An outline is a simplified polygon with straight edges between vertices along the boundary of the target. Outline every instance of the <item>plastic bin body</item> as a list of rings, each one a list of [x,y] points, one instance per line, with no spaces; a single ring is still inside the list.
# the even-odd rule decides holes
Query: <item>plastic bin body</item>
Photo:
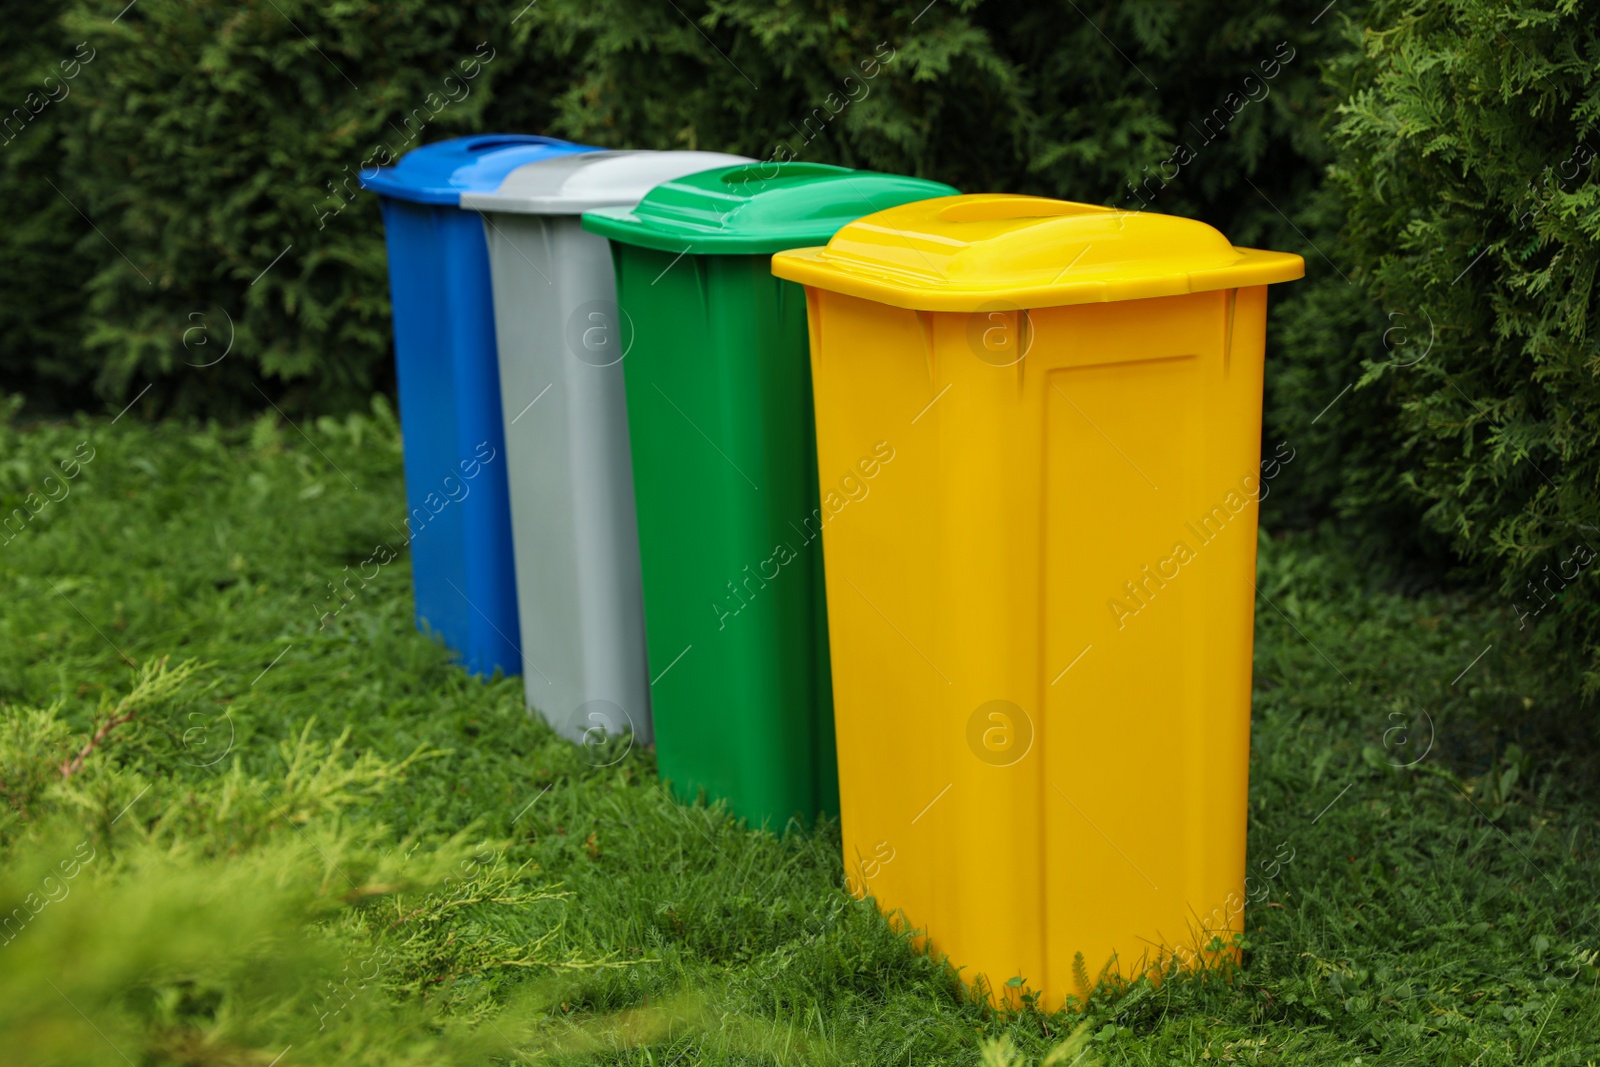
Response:
[[[1267,283],[1301,276],[1300,257],[1235,249],[1203,223],[1017,197],[970,196],[883,213],[841,232],[830,247],[775,257],[774,272],[807,283],[819,456],[826,470],[884,439],[897,453],[858,515],[825,529],[845,859],[850,888],[903,919],[997,998],[1033,989],[1051,1009],[1085,993],[1106,967],[1131,977],[1178,954],[1189,965],[1205,959],[1210,938],[1242,930],[1257,503]]]
[[[596,152],[549,159],[514,170],[494,192],[463,194],[462,207],[482,213],[493,282],[501,406],[504,424],[526,700],[561,734],[578,743],[597,743],[628,729],[639,744],[652,741],[637,534],[622,366],[630,335],[616,315],[615,279],[607,240],[582,230],[580,212],[601,205],[632,205],[657,182],[746,159],[723,153],[685,152]]]
[[[781,829],[792,815],[807,819],[836,808],[821,547],[802,291],[772,278],[764,256],[686,256],[673,267],[671,253],[626,247],[617,254],[618,296],[638,331],[627,369],[642,550],[659,769],[685,801],[726,799],[736,815]]]
[[[769,261],[773,250],[825,239],[843,223],[880,207],[950,192],[937,183],[830,167],[766,164],[708,172],[658,187],[633,212],[589,213],[584,225],[613,238],[619,302],[634,326],[633,347],[624,363],[638,513],[658,764],[680,799],[725,800],[736,815],[776,829],[838,810],[820,530],[830,521],[819,498],[803,290],[771,276]],[[848,468],[819,472],[824,483],[852,473]]]
[[[361,172],[362,186],[381,195],[389,266],[407,501],[407,515],[393,525],[406,536],[410,545],[417,625],[438,635],[474,674],[517,673],[520,661],[507,483],[488,258],[480,219],[457,207],[461,190],[483,185],[497,186],[507,171],[532,160],[593,149],[547,138],[515,135],[487,135],[439,142],[409,152],[398,165]]]
[[[510,554],[510,523],[505,485],[503,436],[500,427],[488,265],[478,220],[453,208],[383,199],[383,215],[391,262],[390,275],[407,503],[404,527],[411,551],[417,625],[440,635],[474,673],[516,672],[518,634],[510,585],[501,567]]]

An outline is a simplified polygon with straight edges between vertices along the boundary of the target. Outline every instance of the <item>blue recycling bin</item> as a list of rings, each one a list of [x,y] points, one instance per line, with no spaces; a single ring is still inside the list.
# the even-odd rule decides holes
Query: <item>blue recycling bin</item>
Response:
[[[483,216],[459,206],[462,192],[497,190],[507,173],[529,162],[597,149],[547,137],[493,134],[451,139],[414,149],[393,166],[362,171],[361,185],[380,195],[388,254],[407,503],[403,532],[411,550],[416,617],[419,628],[436,633],[473,674],[520,674],[522,662],[491,277]]]

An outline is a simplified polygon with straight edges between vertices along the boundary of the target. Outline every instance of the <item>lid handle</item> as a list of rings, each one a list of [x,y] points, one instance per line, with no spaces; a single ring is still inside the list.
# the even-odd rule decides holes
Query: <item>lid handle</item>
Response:
[[[565,143],[555,139],[538,135],[500,135],[474,140],[465,146],[468,152],[480,152],[505,147],[524,145],[547,145]]]
[[[986,196],[967,196],[938,211],[937,216],[941,221],[954,223],[992,221],[1014,219],[1058,217],[1107,212],[1113,209],[1100,206],[1030,196],[1003,194],[994,194]]]
[[[769,182],[784,177],[809,177],[835,175],[843,173],[851,173],[850,169],[832,165],[806,162],[785,162],[769,161],[728,169],[720,179],[727,184],[737,184],[754,181]]]

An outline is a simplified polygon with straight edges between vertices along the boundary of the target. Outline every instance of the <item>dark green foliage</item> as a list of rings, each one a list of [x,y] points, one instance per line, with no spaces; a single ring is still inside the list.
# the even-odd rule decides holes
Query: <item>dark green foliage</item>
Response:
[[[1600,188],[1594,163],[1600,143],[1600,6],[1582,3],[1487,5],[1473,1],[1377,4],[1360,53],[1340,59],[1336,75],[1350,92],[1339,113],[1333,182],[1347,213],[1342,250],[1353,278],[1372,293],[1384,316],[1373,327],[1407,326],[1411,345],[1393,352],[1370,342],[1339,360],[1340,376],[1364,376],[1360,390],[1386,396],[1385,457],[1361,455],[1350,486],[1368,484],[1380,458],[1426,504],[1428,524],[1494,578],[1528,629],[1557,644],[1578,648],[1590,692],[1600,684],[1600,581],[1591,565],[1600,543],[1600,345],[1590,327],[1600,255]]]
[[[542,129],[609,147],[705,148],[925,174],[971,189],[1017,190],[1204,216],[1243,242],[1302,247],[1274,204],[1293,218],[1323,159],[1317,67],[1338,44],[1331,18],[1314,27],[1296,5],[1271,4],[1244,14],[1147,2],[1090,9],[1069,3],[820,4],[601,2],[333,5],[274,0],[229,4],[144,0],[120,17],[98,4],[74,0],[56,23],[23,39],[26,71],[85,40],[98,57],[18,144],[37,154],[27,169],[8,159],[4,201],[26,225],[6,229],[6,263],[35,297],[0,301],[25,326],[0,333],[4,365],[67,385],[58,402],[84,403],[88,387],[116,409],[153,381],[146,410],[217,411],[260,408],[258,386],[293,409],[346,410],[389,381],[388,305],[381,231],[374,198],[354,192],[353,173],[416,144],[483,128]],[[1188,142],[1194,161],[1159,178],[1180,142]],[[86,213],[92,227],[44,182],[47,176]]]
[[[0,192],[0,373],[12,389],[25,388],[33,395],[48,395],[82,381],[85,373],[83,306],[86,300],[85,285],[98,255],[110,249],[89,244],[100,241],[65,197],[82,195],[78,189],[62,190],[61,138],[83,114],[74,98],[81,87],[100,74],[93,59],[87,66],[77,59],[83,38],[74,38],[56,22],[59,4],[45,0],[16,0],[0,21]]]
[[[57,181],[99,228],[71,227],[94,269],[60,274],[53,281],[77,296],[77,377],[118,406],[154,381],[147,408],[218,411],[262,405],[257,382],[273,395],[297,387],[296,407],[348,408],[388,381],[388,300],[377,201],[357,190],[355,173],[425,141],[482,128],[493,79],[541,80],[518,66],[498,5],[318,5],[289,0],[232,4],[145,0],[119,18],[102,4],[73,3],[61,19],[73,39],[87,39],[99,55],[57,117]]]
[[[1244,967],[1100,991],[1082,1016],[987,1012],[844,887],[836,826],[778,836],[739,826],[719,808],[677,806],[660,789],[648,751],[598,769],[522,710],[520,680],[472,681],[412,627],[407,558],[384,567],[324,629],[317,622],[327,583],[370,552],[404,508],[395,418],[381,401],[373,411],[289,425],[274,412],[236,428],[100,419],[19,429],[0,419],[0,486],[14,496],[37,490],[88,442],[70,486],[0,549],[0,916],[37,912],[0,936],[0,1050],[15,1065],[242,1067],[320,1067],[510,1063],[948,1065],[999,1064],[1036,1063],[1086,1022],[1065,1064],[1275,1063],[1580,1064],[1600,1058],[1597,740],[1529,649],[1499,645],[1473,662],[1510,615],[1456,595],[1395,596],[1305,538],[1262,542]],[[129,712],[64,782],[61,772],[101,726]]]

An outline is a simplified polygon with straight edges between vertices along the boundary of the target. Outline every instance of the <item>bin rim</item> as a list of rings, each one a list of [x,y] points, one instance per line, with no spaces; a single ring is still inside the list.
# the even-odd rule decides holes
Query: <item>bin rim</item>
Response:
[[[701,171],[657,185],[634,207],[599,208],[584,213],[584,229],[624,244],[681,254],[766,255],[827,240],[844,224],[883,207],[956,194],[953,186],[928,179],[817,163],[753,161]]]
[[[754,162],[748,157],[716,151],[627,149],[564,153],[531,160],[510,170],[496,186],[462,192],[460,206],[464,209],[493,213],[578,216],[586,210],[609,207],[631,207],[656,186],[695,172],[724,165]]]
[[[1235,247],[1217,230],[1198,220],[1015,194],[969,194],[904,205],[864,217],[841,228],[828,244],[779,252],[772,259],[772,273],[780,278],[905,309],[967,313],[1004,308],[1020,309],[1165,297],[1290,281],[1304,276],[1304,259],[1297,254]]]
[[[507,174],[526,163],[542,159],[603,151],[595,147],[537,134],[487,133],[439,140],[410,150],[391,165],[362,169],[357,176],[362,188],[393,199],[420,204],[457,206],[464,191],[497,187]]]

